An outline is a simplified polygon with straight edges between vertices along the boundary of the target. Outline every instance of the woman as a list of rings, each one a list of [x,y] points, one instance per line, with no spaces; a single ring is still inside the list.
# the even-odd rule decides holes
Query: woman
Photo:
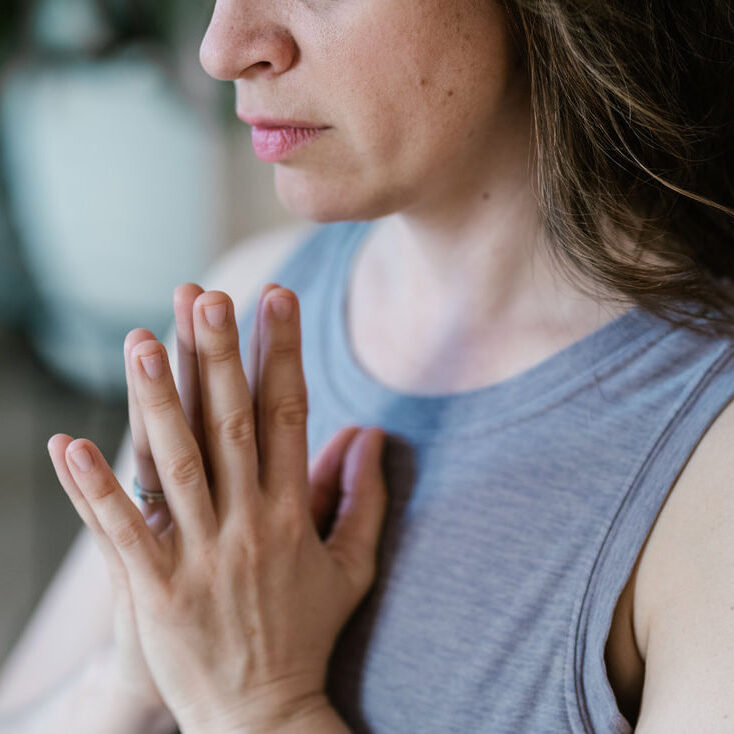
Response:
[[[179,405],[164,353],[148,331],[133,331],[126,343],[132,434],[147,525],[90,441],[58,435],[48,445],[61,482],[102,549],[115,590],[114,640],[39,710],[17,714],[14,732],[64,719],[74,731],[186,731],[408,732],[667,731],[730,731],[734,641],[731,626],[734,503],[728,447],[734,437],[732,344],[725,334],[731,316],[732,152],[731,53],[734,14],[724,0],[677,7],[670,3],[477,2],[473,0],[351,3],[218,1],[200,55],[209,74],[236,83],[238,116],[253,126],[255,153],[274,163],[277,194],[293,212],[317,222],[338,222],[314,231],[277,271],[257,304],[240,311],[221,290],[242,301],[247,259],[228,261],[217,291],[186,285],[176,292],[183,406]],[[6,674],[6,682],[32,665],[34,643],[28,642]],[[44,614],[72,608],[72,580]],[[236,339],[248,344],[245,380]],[[36,645],[49,623],[38,621]]]

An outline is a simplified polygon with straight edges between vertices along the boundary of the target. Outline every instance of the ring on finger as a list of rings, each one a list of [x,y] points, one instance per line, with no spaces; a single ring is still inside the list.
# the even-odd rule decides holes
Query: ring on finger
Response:
[[[133,490],[136,497],[150,504],[158,502],[165,502],[166,500],[164,492],[145,489],[140,484],[136,476],[133,480]]]

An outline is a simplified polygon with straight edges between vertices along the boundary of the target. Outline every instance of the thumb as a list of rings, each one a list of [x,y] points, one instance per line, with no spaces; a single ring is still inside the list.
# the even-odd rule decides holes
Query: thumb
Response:
[[[375,574],[377,548],[387,506],[387,493],[382,468],[382,457],[386,434],[380,428],[371,428],[360,431],[349,446],[343,463],[342,482],[342,495],[333,529],[325,544],[332,554],[344,568],[363,595],[372,583]]]

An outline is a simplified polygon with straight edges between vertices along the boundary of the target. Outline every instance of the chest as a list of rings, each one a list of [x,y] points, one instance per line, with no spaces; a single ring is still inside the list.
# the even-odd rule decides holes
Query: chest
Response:
[[[513,429],[508,428],[492,438],[424,446],[389,437],[385,466],[390,504],[380,551],[376,587],[342,634],[333,657],[330,694],[351,725],[364,716],[366,731],[486,731],[501,732],[561,730],[566,716],[564,703],[573,687],[567,670],[575,635],[574,612],[594,559],[589,540],[596,535],[602,508],[588,484],[581,489],[560,466],[547,461],[543,479],[539,477],[537,457],[517,450]],[[556,446],[550,434],[542,442],[547,446]],[[560,442],[554,459],[561,455]]]

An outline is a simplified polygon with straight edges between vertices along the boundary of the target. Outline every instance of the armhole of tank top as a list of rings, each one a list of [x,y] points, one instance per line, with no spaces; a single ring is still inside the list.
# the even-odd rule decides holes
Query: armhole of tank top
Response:
[[[651,437],[641,465],[637,466],[625,482],[626,489],[618,506],[602,535],[591,571],[576,603],[566,652],[565,675],[566,705],[572,732],[588,734],[601,731],[628,734],[632,728],[619,710],[607,674],[604,653],[616,603],[632,571],[645,542],[676,480],[709,427],[734,397],[734,381],[728,366],[732,366],[734,349],[727,343],[711,357],[708,367],[698,374],[671,409],[659,432]],[[644,483],[648,488],[645,492],[637,491]]]

